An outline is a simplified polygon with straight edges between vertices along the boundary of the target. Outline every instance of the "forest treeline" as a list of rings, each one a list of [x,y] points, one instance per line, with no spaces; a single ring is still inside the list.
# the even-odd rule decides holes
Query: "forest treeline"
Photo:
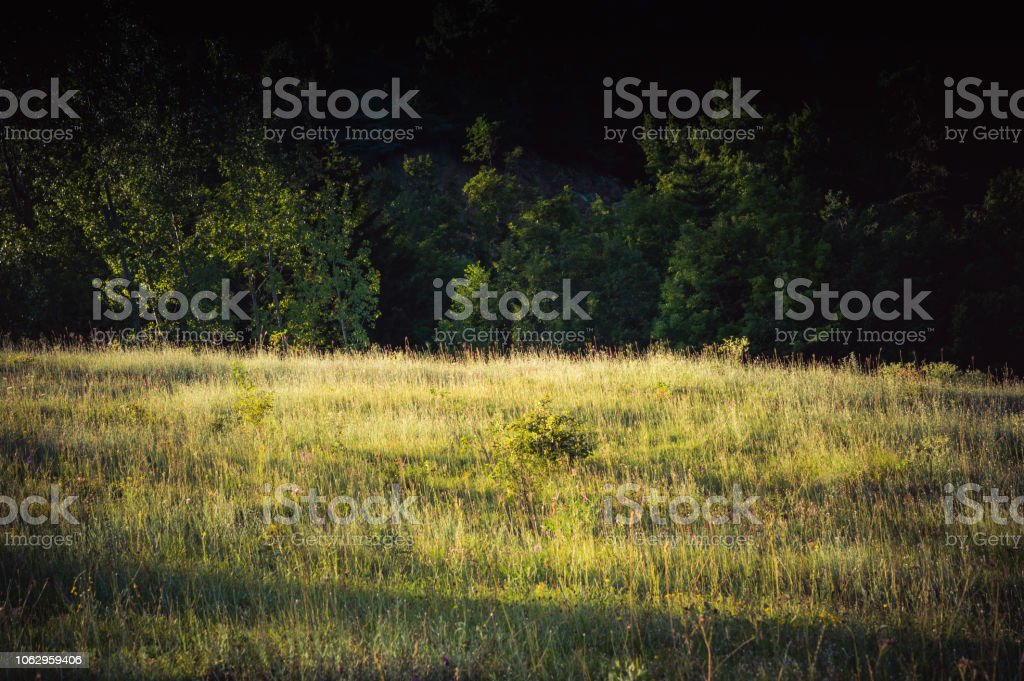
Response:
[[[977,365],[1013,364],[1024,335],[1020,263],[1024,250],[1024,170],[992,165],[969,197],[950,189],[955,178],[941,160],[942,108],[930,74],[911,68],[878,74],[879,110],[855,139],[810,98],[767,110],[760,120],[700,117],[685,122],[647,121],[682,133],[639,142],[640,180],[608,180],[589,171],[586,162],[550,161],[520,138],[521,124],[493,108],[446,114],[443,98],[413,62],[395,70],[422,90],[424,117],[412,142],[268,142],[260,105],[262,75],[329,73],[329,46],[268,50],[259,66],[243,63],[218,41],[160,41],[134,20],[119,19],[94,49],[49,74],[79,92],[72,101],[79,119],[4,120],[6,130],[62,128],[69,139],[14,139],[8,131],[0,139],[0,329],[9,338],[57,337],[126,324],[94,317],[94,295],[107,296],[95,282],[122,278],[128,290],[221,292],[224,279],[249,294],[240,305],[249,319],[129,319],[131,326],[241,329],[248,344],[324,348],[437,344],[437,328],[480,325],[479,315],[459,322],[435,320],[436,279],[466,278],[470,290],[484,283],[493,291],[559,291],[565,278],[576,291],[590,291],[583,304],[589,318],[500,320],[495,325],[580,334],[575,345],[700,347],[727,338],[747,338],[754,353],[872,354],[952,360]],[[777,282],[799,278],[873,296],[912,280],[915,291],[931,291],[924,304],[932,320],[776,319]],[[918,342],[847,343],[807,339],[807,329],[916,330]],[[441,22],[413,47],[427,66],[460,59],[451,46],[458,29]],[[11,87],[37,87],[40,76],[1,66],[0,74]],[[594,83],[593,116],[600,122],[600,83]],[[617,153],[595,136],[592,154]],[[779,343],[779,330],[799,330],[794,342]],[[756,123],[750,135],[723,134]],[[362,128],[398,126],[363,119]]]

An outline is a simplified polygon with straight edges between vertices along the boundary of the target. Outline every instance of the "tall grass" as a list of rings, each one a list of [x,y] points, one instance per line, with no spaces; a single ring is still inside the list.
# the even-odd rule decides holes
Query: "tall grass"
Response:
[[[17,500],[58,487],[79,499],[70,508],[81,524],[32,526],[17,519],[0,532],[0,650],[91,652],[91,675],[106,678],[327,678],[792,679],[1021,678],[1023,546],[978,546],[971,535],[1022,535],[1017,524],[945,525],[942,486],[970,482],[1024,495],[1024,385],[940,374],[864,372],[855,366],[797,366],[670,354],[570,357],[532,353],[455,358],[384,352],[289,357],[162,351],[7,351],[0,353],[0,493]],[[580,463],[553,469],[536,491],[533,517],[492,477],[494,430],[533,408],[540,399],[573,416],[594,440],[595,452]],[[610,527],[602,522],[605,492],[627,482],[673,495],[729,495],[734,485],[759,498],[753,507],[760,524]],[[283,483],[333,496],[414,495],[415,523],[267,524],[264,511],[285,512],[270,491]],[[73,546],[10,546],[11,536],[72,534]],[[742,534],[751,545],[672,545],[665,537],[717,539]],[[966,535],[966,546],[950,546],[950,535]],[[246,411],[270,401],[256,418]]]

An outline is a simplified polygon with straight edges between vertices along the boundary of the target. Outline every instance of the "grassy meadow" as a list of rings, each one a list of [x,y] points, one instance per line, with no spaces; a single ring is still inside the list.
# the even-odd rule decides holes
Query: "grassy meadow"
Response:
[[[988,515],[979,525],[944,524],[944,485],[970,482],[1024,495],[1024,384],[980,376],[866,371],[854,365],[798,366],[662,353],[577,358],[527,353],[492,359],[378,352],[281,357],[174,350],[0,352],[0,493],[17,501],[34,494],[48,498],[55,484],[77,522],[31,524],[19,516],[0,527],[0,651],[89,651],[89,671],[44,672],[40,678],[267,679],[1020,679],[1024,662],[1024,544],[1012,545],[1022,526]],[[552,413],[568,413],[593,445],[589,457],[543,469],[526,495],[494,474],[500,428],[537,409],[543,399]],[[627,482],[636,501],[650,492],[705,500],[741,489],[758,521],[656,523],[649,514],[632,526],[604,520],[628,510],[608,496]],[[328,499],[402,496],[416,520],[378,523],[363,517],[319,525],[296,499],[312,490]],[[274,496],[281,485],[291,485],[287,503]],[[302,508],[298,523],[277,521]],[[59,534],[72,545],[46,544]]]

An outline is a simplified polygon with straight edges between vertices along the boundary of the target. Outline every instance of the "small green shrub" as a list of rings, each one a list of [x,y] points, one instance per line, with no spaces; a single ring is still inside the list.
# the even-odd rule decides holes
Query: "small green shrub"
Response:
[[[273,407],[274,396],[272,391],[257,388],[253,382],[247,370],[241,364],[237,364],[232,367],[233,380],[240,393],[235,402],[234,407],[235,415],[242,421],[259,427],[263,422]]]
[[[959,372],[958,368],[954,364],[947,362],[936,362],[932,363],[926,363],[922,365],[921,370],[926,378],[943,382],[952,382],[957,379]]]
[[[551,410],[549,398],[539,401],[536,408],[499,428],[495,437],[492,476],[510,496],[515,496],[528,503],[532,503],[533,494],[541,480],[557,465],[571,466],[592,454],[594,447],[591,439],[577,420],[566,413],[556,413]]]
[[[878,375],[885,378],[896,380],[916,380],[922,378],[922,372],[913,362],[897,362],[883,364],[878,367]]]
[[[271,333],[268,339],[268,346],[275,351],[283,351],[288,349],[288,330],[282,330]]]
[[[654,397],[661,399],[665,399],[669,397],[673,394],[673,389],[669,385],[662,381],[658,381],[655,386],[654,391]]]
[[[991,383],[991,376],[976,370],[960,371],[955,364],[947,362],[927,362],[918,366],[911,362],[882,364],[878,368],[878,375],[894,380],[909,381],[926,379],[941,383],[970,386],[982,386]]]
[[[740,362],[749,356],[750,341],[745,337],[727,337],[716,343],[705,345],[701,351],[702,356]]]

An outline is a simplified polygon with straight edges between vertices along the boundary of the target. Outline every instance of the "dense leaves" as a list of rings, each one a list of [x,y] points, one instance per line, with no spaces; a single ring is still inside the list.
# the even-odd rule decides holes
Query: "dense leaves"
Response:
[[[749,136],[737,136],[745,120],[703,118],[686,125],[646,120],[680,134],[639,141],[646,175],[630,187],[580,167],[554,162],[529,144],[520,122],[474,111],[433,123],[434,134],[418,145],[268,142],[260,116],[258,80],[217,41],[183,46],[157,41],[135,22],[114,16],[103,29],[108,40],[69,69],[66,84],[96,95],[77,103],[83,120],[71,141],[48,144],[0,138],[0,331],[15,338],[77,334],[113,325],[92,315],[93,281],[123,278],[129,290],[219,292],[224,279],[246,294],[244,319],[150,321],[136,308],[129,327],[240,330],[250,345],[288,347],[438,346],[439,334],[454,333],[457,345],[494,346],[494,335],[467,340],[460,332],[488,327],[515,338],[569,338],[559,347],[667,345],[698,348],[732,337],[749,339],[752,354],[797,352],[838,357],[854,351],[992,365],[1012,362],[1024,334],[1020,304],[1024,181],[1021,169],[991,169],[985,189],[966,202],[950,199],[951,173],[936,154],[937,127],[920,104],[922,76],[912,70],[879,74],[878,91],[884,95],[877,137],[838,141],[828,113],[806,102],[766,114]],[[917,290],[929,290],[927,339],[915,344],[846,344],[800,335],[781,345],[778,336],[816,323],[825,332],[849,327],[841,320],[814,320],[803,326],[774,318],[776,282],[799,277],[873,295],[912,279]],[[493,291],[543,292],[585,291],[584,315],[483,319],[477,309],[466,320],[436,319],[437,286],[459,276],[471,283],[459,289],[468,296],[484,283]],[[444,63],[476,45],[444,14],[418,48]],[[328,47],[316,43],[300,53],[275,49],[263,57],[275,72],[329,69],[333,58]],[[868,318],[859,327],[887,331],[914,325]]]

